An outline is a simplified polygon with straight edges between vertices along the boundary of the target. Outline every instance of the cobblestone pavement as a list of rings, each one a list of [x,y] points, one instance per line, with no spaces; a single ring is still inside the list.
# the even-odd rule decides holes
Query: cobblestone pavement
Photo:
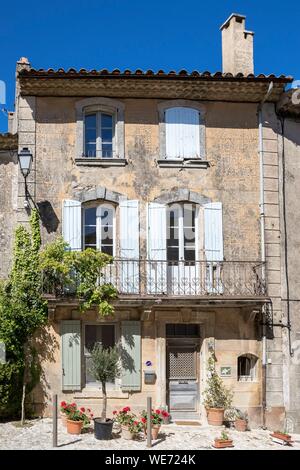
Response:
[[[211,445],[215,437],[219,437],[222,429],[209,426],[180,426],[175,424],[163,425],[158,440],[153,442],[153,450],[200,450],[211,449]],[[52,420],[48,418],[29,421],[27,427],[20,427],[18,423],[9,422],[7,423],[0,423],[0,449],[52,449]],[[132,441],[124,440],[117,428],[113,433],[113,439],[109,441],[100,441],[95,439],[92,431],[76,436],[68,434],[59,419],[58,430],[58,449],[108,449],[117,450],[122,449],[127,450],[142,449],[146,449],[146,442],[144,436],[141,435],[138,439]],[[292,434],[294,442],[293,447],[289,447],[274,443],[270,437],[270,431],[256,430],[244,432],[238,432],[234,430],[229,430],[228,433],[234,442],[234,449],[262,449],[269,450],[281,449],[285,450],[294,449],[300,449],[300,435]]]

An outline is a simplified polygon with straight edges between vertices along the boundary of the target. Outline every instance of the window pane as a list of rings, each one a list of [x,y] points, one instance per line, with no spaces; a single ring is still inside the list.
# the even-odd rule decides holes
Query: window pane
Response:
[[[168,261],[178,261],[179,259],[179,248],[177,247],[172,247],[168,246],[167,249],[167,257]]]
[[[85,115],[85,128],[88,129],[96,129],[96,114]]]
[[[184,260],[187,261],[195,261],[195,248],[193,247],[194,248],[185,247],[184,252]]]
[[[105,128],[112,128],[112,124],[113,122],[112,117],[111,115],[103,114],[101,116],[101,125],[102,129]]]
[[[104,143],[111,143],[112,141],[113,136],[112,133],[112,129],[102,129],[102,133],[101,135],[103,144]]]
[[[85,225],[96,225],[96,208],[87,208],[89,209],[85,209]]]
[[[96,144],[90,143],[86,143],[85,146],[85,156],[87,157],[91,157],[95,158],[96,156]]]
[[[109,207],[103,206],[101,206],[100,209],[99,213],[101,218],[101,224],[105,224],[112,225],[113,223],[113,209]]]
[[[111,158],[113,154],[112,149],[112,144],[110,144],[104,143],[106,144],[102,144],[102,158]]]
[[[113,256],[113,246],[111,245],[102,245],[101,252],[102,252],[110,256]]]
[[[96,343],[97,342],[101,343],[101,326],[93,325],[86,325],[85,328],[85,351],[86,353],[90,353]]]
[[[86,226],[85,229],[85,246],[88,245],[96,245],[96,227],[88,226]]]

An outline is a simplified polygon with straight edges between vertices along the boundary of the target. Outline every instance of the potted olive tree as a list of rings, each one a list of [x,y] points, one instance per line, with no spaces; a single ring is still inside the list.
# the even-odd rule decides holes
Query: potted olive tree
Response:
[[[106,384],[113,381],[120,376],[119,352],[117,347],[109,348],[104,348],[97,342],[91,353],[91,361],[90,372],[101,385],[103,397],[102,412],[101,417],[98,418],[94,418],[94,430],[96,439],[103,440],[110,439],[112,434],[113,419],[107,419],[107,395]]]
[[[208,424],[217,426],[221,426],[223,423],[225,410],[231,406],[233,395],[231,391],[226,388],[222,380],[217,373],[215,369],[215,360],[213,355],[211,355],[208,361],[208,373],[207,386],[204,392],[204,403],[207,413]]]

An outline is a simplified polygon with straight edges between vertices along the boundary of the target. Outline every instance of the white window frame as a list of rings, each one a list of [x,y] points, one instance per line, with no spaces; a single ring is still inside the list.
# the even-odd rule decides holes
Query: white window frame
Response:
[[[91,357],[85,353],[85,326],[107,326],[111,325],[114,326],[115,346],[117,346],[120,342],[120,330],[119,323],[115,322],[97,322],[99,323],[93,322],[84,322],[82,326],[82,336],[83,340],[82,345],[82,365],[83,363],[82,372],[82,383],[85,384],[83,388],[88,389],[92,389],[99,390],[100,383],[96,382],[86,383],[86,363],[85,361],[86,357]],[[117,390],[121,390],[121,386],[122,382],[121,378],[116,378],[114,383],[107,383],[107,390],[110,391]],[[121,357],[120,359],[120,368],[121,366]]]
[[[188,100],[179,100],[173,100],[163,101],[158,104],[159,122],[159,130],[160,152],[160,159],[180,161],[181,160],[193,160],[193,158],[188,157],[183,159],[177,158],[169,158],[166,151],[166,127],[165,114],[167,109],[181,107],[194,109],[199,112],[199,144],[200,154],[198,158],[194,158],[197,160],[206,160],[206,154],[205,119],[206,109],[204,105],[196,101]]]
[[[246,353],[244,354],[240,354],[237,359],[237,378],[238,382],[256,382],[257,380],[257,369],[258,357],[255,355],[250,353]],[[239,366],[239,362],[240,358],[248,358],[250,361],[250,375],[240,375]]]
[[[184,261],[189,263],[189,260],[184,260],[184,222],[183,209],[185,205],[191,205],[195,207],[195,261],[199,261],[199,254],[198,256],[199,250],[199,220],[200,208],[197,204],[190,202],[184,202],[180,203],[179,202],[172,204],[167,205],[167,222],[166,220],[167,225],[166,230],[167,228],[167,238],[169,235],[169,211],[173,209],[179,209],[178,227],[179,237],[179,261]]]
[[[89,205],[83,208],[83,215],[82,219],[83,231],[82,229],[83,235],[83,249],[85,249],[85,210],[93,208],[96,209],[96,248],[101,251],[102,246],[101,227],[101,221],[100,212],[101,208],[106,207],[113,210],[113,257],[115,257],[117,252],[116,239],[116,207],[112,204],[105,201],[97,205]]]
[[[114,99],[103,97],[94,97],[77,101],[75,105],[76,113],[76,159],[88,158],[95,160],[103,160],[105,161],[113,159],[125,159],[124,140],[124,117],[125,107],[124,103]],[[93,114],[98,113],[108,114],[113,116],[113,149],[112,158],[104,157],[85,157],[85,136],[84,121],[85,115]]]

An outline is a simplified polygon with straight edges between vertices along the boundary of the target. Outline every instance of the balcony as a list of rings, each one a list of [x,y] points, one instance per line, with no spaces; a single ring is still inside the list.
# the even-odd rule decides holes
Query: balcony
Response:
[[[99,284],[110,283],[117,288],[119,297],[157,298],[176,297],[186,297],[195,296],[199,297],[246,298],[266,297],[266,287],[262,279],[263,264],[259,262],[224,261],[218,262],[196,261],[192,262],[180,261],[173,262],[165,261],[116,259],[99,274]],[[44,290],[45,294],[54,295],[58,297],[72,296],[72,289],[62,285],[52,285],[45,281]]]

